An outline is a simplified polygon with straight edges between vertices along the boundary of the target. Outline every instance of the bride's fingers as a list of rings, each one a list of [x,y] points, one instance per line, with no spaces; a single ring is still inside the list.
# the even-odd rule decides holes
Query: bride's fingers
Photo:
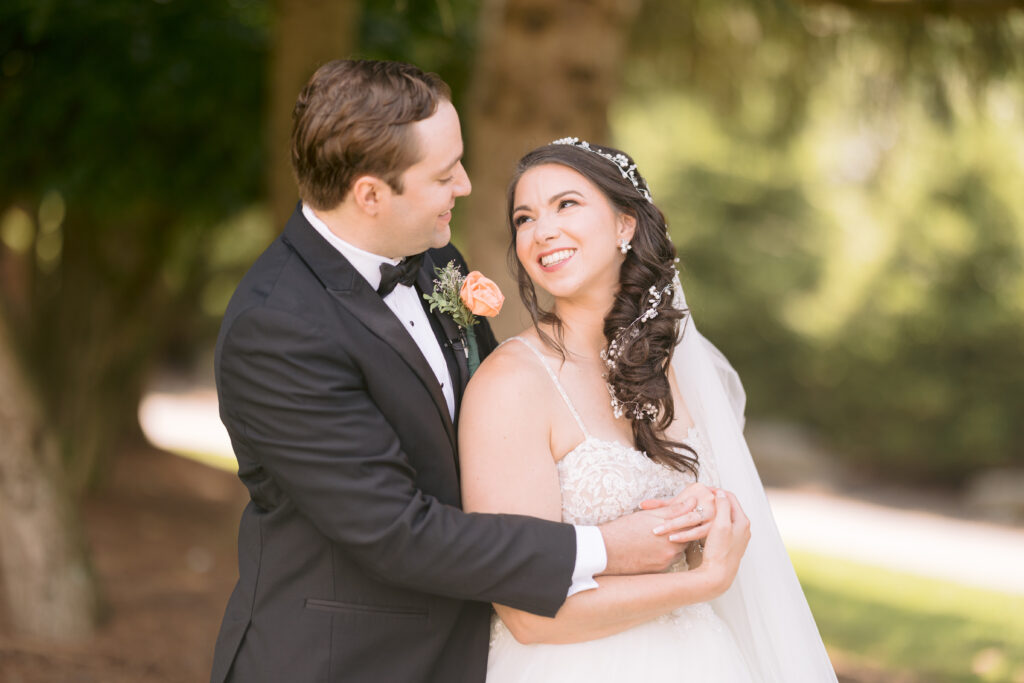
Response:
[[[654,515],[662,519],[661,523],[652,530],[656,535],[662,535],[697,525],[704,521],[703,514],[692,509],[694,505],[676,505],[656,509],[652,511]]]
[[[711,521],[711,527],[708,534],[708,541],[705,548],[709,545],[714,545],[721,542],[727,542],[732,524],[732,505],[727,493],[721,489],[716,492],[716,513],[714,517]]]
[[[640,508],[646,510],[661,508],[671,505],[679,505],[685,508],[684,512],[687,512],[694,507],[698,503],[693,497],[688,497],[681,501],[674,499],[650,499],[641,501]]]
[[[693,511],[688,513],[665,520],[662,524],[656,527],[653,531],[656,535],[662,535],[687,529],[701,524],[705,521],[702,514]]]
[[[673,534],[669,536],[669,540],[676,543],[686,543],[707,537],[711,528],[711,521],[695,526],[686,531]]]
[[[733,523],[733,527],[748,539],[750,534],[750,522],[734,494],[728,492],[727,496],[730,503],[730,511]]]

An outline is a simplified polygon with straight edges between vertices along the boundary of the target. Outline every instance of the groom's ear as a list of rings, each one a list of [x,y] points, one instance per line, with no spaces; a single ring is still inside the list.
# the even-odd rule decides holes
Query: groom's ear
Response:
[[[386,182],[375,176],[365,175],[357,178],[353,183],[351,191],[352,198],[356,205],[366,214],[375,217],[381,211],[383,202],[387,201],[391,193],[391,188]]]

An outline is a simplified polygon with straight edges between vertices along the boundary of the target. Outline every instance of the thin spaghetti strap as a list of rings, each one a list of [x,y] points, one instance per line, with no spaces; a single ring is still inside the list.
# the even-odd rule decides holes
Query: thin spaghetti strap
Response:
[[[518,336],[513,336],[506,340],[502,345],[516,339],[521,342],[529,349],[533,352],[547,372],[585,438],[590,439],[590,435],[578,413],[559,380],[554,372],[548,364],[539,350],[525,338]]]

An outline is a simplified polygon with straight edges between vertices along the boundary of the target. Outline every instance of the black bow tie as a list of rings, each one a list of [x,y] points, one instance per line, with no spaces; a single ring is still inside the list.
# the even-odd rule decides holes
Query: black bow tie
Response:
[[[399,283],[410,287],[414,282],[425,254],[422,253],[406,257],[397,265],[385,263],[380,264],[381,281],[376,292],[383,298],[392,292]]]

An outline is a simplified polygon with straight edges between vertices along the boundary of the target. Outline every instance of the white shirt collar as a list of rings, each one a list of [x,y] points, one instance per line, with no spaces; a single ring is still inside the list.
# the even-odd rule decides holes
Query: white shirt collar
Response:
[[[309,206],[303,203],[301,209],[304,216],[314,229],[351,263],[354,268],[359,272],[375,291],[381,282],[380,265],[385,262],[396,266],[401,260],[377,255],[359,248],[338,237],[314,212]]]

